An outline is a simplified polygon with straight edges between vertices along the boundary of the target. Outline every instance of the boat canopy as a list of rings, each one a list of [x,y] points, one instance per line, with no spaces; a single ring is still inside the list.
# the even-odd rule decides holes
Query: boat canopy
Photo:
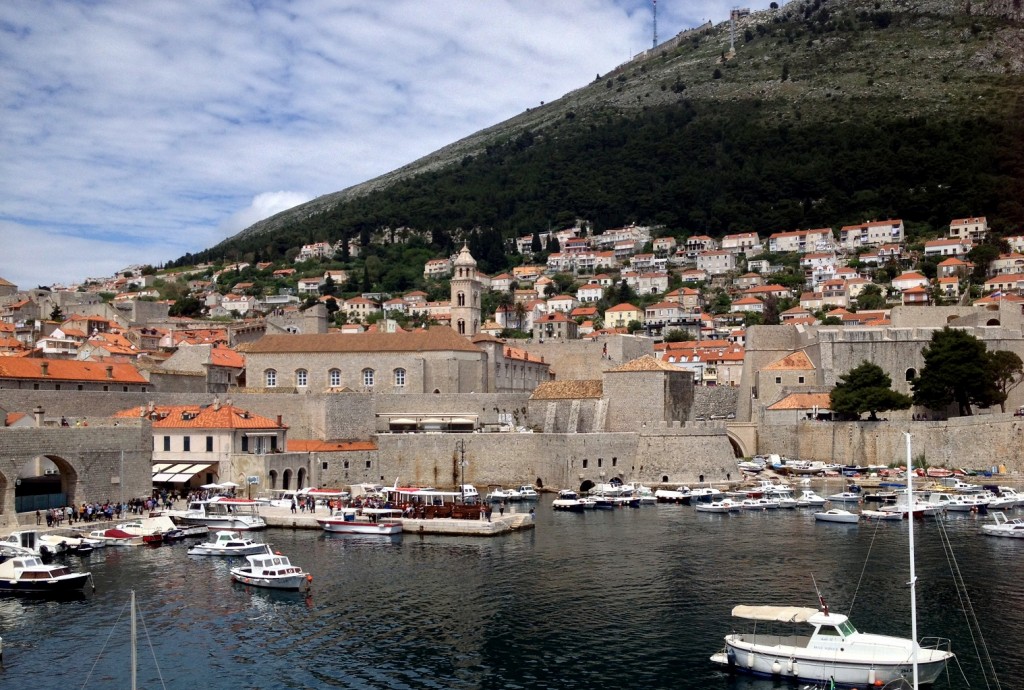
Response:
[[[749,620],[781,622],[786,623],[801,623],[806,622],[813,616],[819,613],[818,609],[806,607],[762,605],[758,606],[744,605],[737,605],[732,610],[732,616]]]

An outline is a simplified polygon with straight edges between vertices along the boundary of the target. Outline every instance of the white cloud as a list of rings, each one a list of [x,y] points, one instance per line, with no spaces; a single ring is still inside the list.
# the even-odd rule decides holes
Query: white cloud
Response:
[[[645,0],[577,0],[567,3],[532,0],[394,0],[386,3],[361,0],[272,0],[250,3],[14,0],[0,4],[0,118],[0,181],[4,189],[1,276],[24,285],[73,281],[97,271],[77,261],[80,256],[105,257],[113,245],[125,263],[157,263],[212,246],[229,233],[301,201],[348,187],[396,168],[456,140],[588,83],[651,44],[651,3]],[[658,5],[661,39],[708,19],[726,20],[730,2],[663,0]],[[48,246],[71,242],[79,250],[53,256]]]
[[[262,193],[253,198],[252,203],[247,207],[233,214],[220,224],[220,229],[229,237],[257,222],[305,202],[312,198],[307,194],[284,191]]]

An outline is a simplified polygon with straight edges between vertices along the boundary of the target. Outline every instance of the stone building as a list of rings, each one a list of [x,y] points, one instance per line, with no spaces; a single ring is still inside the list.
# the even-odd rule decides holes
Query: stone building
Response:
[[[69,391],[144,392],[151,389],[151,385],[133,364],[17,357],[1,357],[0,362],[0,389],[19,389]]]
[[[450,281],[451,289],[451,325],[459,335],[472,337],[479,332],[481,321],[481,303],[482,283],[477,274],[477,263],[470,253],[468,247],[464,245],[455,260],[453,266],[453,274]]]
[[[485,352],[447,327],[433,327],[422,331],[387,333],[269,335],[243,348],[246,359],[246,381],[249,389],[265,392],[337,392],[345,390],[385,393],[457,393],[486,392],[490,386],[487,357]]]

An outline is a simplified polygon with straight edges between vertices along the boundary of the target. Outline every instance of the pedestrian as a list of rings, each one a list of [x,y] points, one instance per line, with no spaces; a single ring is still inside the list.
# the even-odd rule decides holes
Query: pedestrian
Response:
[[[493,509],[489,506],[488,505],[485,509],[486,517],[488,522],[491,522],[492,510]]]
[[[41,523],[41,514],[39,510],[37,508],[36,513],[36,525],[40,525]]]
[[[503,517],[505,506],[505,504],[503,500],[499,505],[499,515]]]
[[[290,510],[291,508],[291,513],[294,514],[296,513],[296,502],[294,498],[294,496],[291,501]]]

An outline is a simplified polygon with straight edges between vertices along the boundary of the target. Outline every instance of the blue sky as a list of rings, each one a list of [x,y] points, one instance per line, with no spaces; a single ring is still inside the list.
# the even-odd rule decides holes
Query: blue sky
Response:
[[[463,137],[586,84],[652,44],[650,0],[153,0],[6,0],[0,4],[0,199],[0,276],[24,289],[110,275],[130,264],[164,262],[211,246],[268,215],[389,171]],[[733,3],[716,0],[659,0],[658,40],[706,21],[724,22]]]

